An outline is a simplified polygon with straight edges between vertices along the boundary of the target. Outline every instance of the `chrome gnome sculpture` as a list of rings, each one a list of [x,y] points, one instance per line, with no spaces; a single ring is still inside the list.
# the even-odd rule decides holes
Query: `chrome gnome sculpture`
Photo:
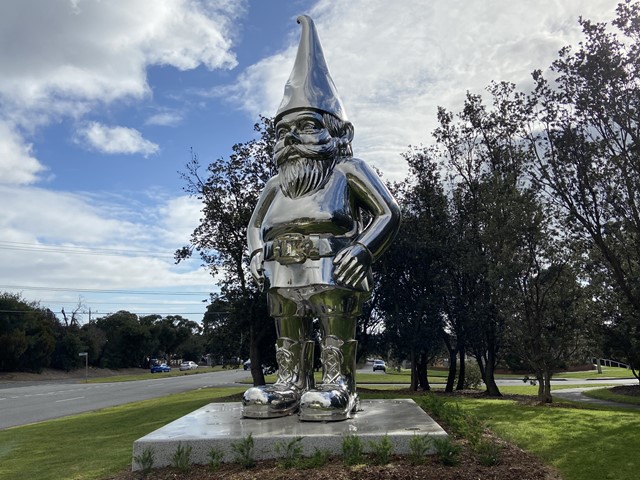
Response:
[[[357,342],[354,338],[357,317],[361,312],[362,303],[368,298],[371,284],[371,265],[388,247],[399,227],[400,213],[396,202],[375,172],[364,162],[352,156],[351,144],[353,131],[329,73],[313,22],[308,16],[301,16],[302,34],[293,71],[285,87],[284,97],[275,117],[276,139],[274,158],[278,172],[265,186],[248,226],[248,239],[252,275],[267,290],[269,311],[276,321],[278,378],[273,385],[251,387],[243,396],[243,416],[253,418],[269,418],[289,415],[298,411],[302,421],[333,421],[348,419],[359,406],[355,375]],[[321,384],[314,386],[312,324],[314,318],[319,319],[321,327],[320,356],[323,370]]]

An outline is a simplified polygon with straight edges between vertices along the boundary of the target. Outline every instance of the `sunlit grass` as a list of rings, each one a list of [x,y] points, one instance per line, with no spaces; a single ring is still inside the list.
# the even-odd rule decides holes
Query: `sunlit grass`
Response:
[[[565,480],[603,479],[630,480],[638,478],[640,463],[637,453],[640,446],[640,437],[637,433],[640,426],[640,413],[613,409],[595,409],[563,408],[523,406],[511,401],[503,400],[476,400],[466,399],[459,401],[461,407],[473,413],[485,421],[491,429],[499,435],[538,455],[545,461],[559,469]]]

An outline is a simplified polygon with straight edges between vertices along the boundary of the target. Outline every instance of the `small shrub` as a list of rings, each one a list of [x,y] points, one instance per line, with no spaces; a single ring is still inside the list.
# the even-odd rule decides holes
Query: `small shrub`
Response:
[[[482,385],[483,381],[481,372],[478,364],[474,362],[470,362],[465,364],[465,370],[464,389],[474,389],[478,388]]]
[[[224,454],[222,451],[214,447],[210,449],[208,454],[209,458],[209,470],[213,471],[217,470],[221,465]]]
[[[316,448],[313,455],[307,458],[302,458],[299,463],[298,468],[303,469],[310,469],[319,468],[325,466],[328,462],[332,453],[328,450],[321,450]]]
[[[461,450],[460,446],[453,443],[449,437],[444,438],[433,439],[433,443],[437,453],[442,463],[447,466],[456,466],[459,462],[459,455]]]
[[[362,463],[363,457],[363,451],[362,444],[360,438],[355,435],[348,434],[344,436],[342,444],[343,462],[347,465],[356,465]]]
[[[172,466],[182,472],[187,472],[190,467],[190,459],[192,448],[191,444],[183,447],[181,443],[179,443],[174,454],[172,457]]]
[[[432,443],[432,439],[425,435],[414,435],[409,442],[409,450],[408,459],[412,465],[420,465],[425,463],[426,457],[431,449]]]
[[[142,453],[133,457],[135,461],[141,468],[142,473],[145,477],[150,473],[152,468],[155,461],[155,451],[153,447],[148,447],[143,449]]]
[[[255,461],[253,457],[254,442],[251,432],[249,435],[241,440],[237,442],[232,443],[231,446],[235,454],[235,458],[238,463],[246,469],[251,468],[255,466]]]
[[[301,463],[303,448],[301,442],[303,438],[298,436],[287,442],[282,441],[275,444],[275,450],[278,455],[282,457],[278,464],[281,467],[287,469],[293,468],[297,466]]]
[[[500,445],[492,441],[483,439],[476,445],[475,450],[478,456],[478,459],[482,465],[487,466],[492,466],[496,465],[499,461],[500,456],[502,448]]]
[[[394,450],[394,446],[387,435],[384,435],[380,441],[370,441],[369,444],[371,452],[374,457],[372,462],[377,465],[385,465],[390,462],[390,458]]]
[[[484,428],[484,424],[480,419],[475,416],[467,414],[462,415],[463,420],[462,425],[458,427],[457,433],[463,436],[469,441],[472,446],[478,445],[482,438]]]

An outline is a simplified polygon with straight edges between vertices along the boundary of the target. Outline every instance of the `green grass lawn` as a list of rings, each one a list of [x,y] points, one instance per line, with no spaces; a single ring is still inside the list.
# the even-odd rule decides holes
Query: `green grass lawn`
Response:
[[[223,396],[242,391],[242,387],[231,389],[203,389],[50,421],[0,431],[0,479],[102,479],[130,466],[133,441],[179,417]],[[640,447],[640,413],[617,409],[595,408],[563,408],[524,406],[508,400],[474,399],[452,399],[464,409],[482,419],[499,435],[514,442],[558,468],[566,480],[599,479],[631,480],[636,478],[640,467],[637,452]],[[503,393],[523,393],[535,395],[537,387],[525,385],[516,387],[503,387]],[[363,392],[363,398],[392,398],[399,395],[391,389],[374,393]]]
[[[461,400],[460,406],[485,421],[492,430],[502,437],[537,455],[560,471],[564,480],[606,479],[625,480],[637,479],[640,463],[637,453],[640,448],[640,437],[637,433],[640,426],[640,413],[613,409],[562,408],[544,407],[528,407],[504,400]]]
[[[576,372],[567,372],[556,374],[553,378],[582,379],[591,379],[614,378],[634,378],[632,371],[624,368],[614,367],[602,367],[603,374],[598,374],[597,370],[593,370]]]
[[[605,400],[635,405],[640,405],[640,397],[629,396],[616,394],[612,392],[607,388],[603,388],[601,389],[592,390],[584,392],[584,394],[590,397]]]
[[[242,389],[203,389],[101,410],[64,418],[0,431],[0,479],[15,480],[99,479],[127,468],[131,464],[132,446],[135,440],[180,417],[223,396],[242,391]]]

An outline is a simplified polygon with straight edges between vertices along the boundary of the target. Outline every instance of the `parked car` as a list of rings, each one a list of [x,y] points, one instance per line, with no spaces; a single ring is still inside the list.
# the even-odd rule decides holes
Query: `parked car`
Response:
[[[192,361],[185,361],[187,362],[182,362],[179,367],[179,369],[180,371],[196,369],[198,366],[198,364]]]
[[[160,364],[158,365],[153,365],[150,370],[151,373],[155,373],[170,372],[172,368],[165,364]]]
[[[386,372],[386,365],[384,361],[382,360],[374,360],[373,365],[373,371],[381,370],[384,372]]]
[[[263,373],[266,375],[272,374],[276,372],[276,369],[268,366],[262,365]],[[248,360],[243,363],[243,369],[246,371],[251,369],[251,360]]]

